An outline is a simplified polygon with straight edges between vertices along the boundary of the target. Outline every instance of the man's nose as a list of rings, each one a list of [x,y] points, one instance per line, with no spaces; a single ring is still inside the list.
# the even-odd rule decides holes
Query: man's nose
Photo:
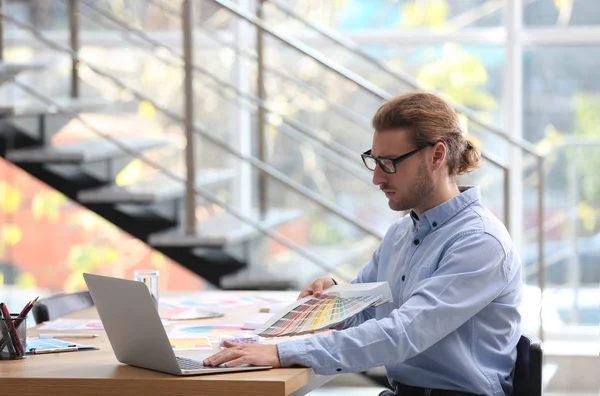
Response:
[[[381,168],[381,167],[377,164],[373,172],[373,176],[372,180],[373,184],[377,185],[381,185],[383,183],[387,180],[387,175]]]

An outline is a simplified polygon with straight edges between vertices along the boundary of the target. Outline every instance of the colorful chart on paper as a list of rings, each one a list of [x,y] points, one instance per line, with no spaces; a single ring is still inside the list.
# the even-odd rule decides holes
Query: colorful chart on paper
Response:
[[[220,294],[205,293],[193,296],[178,298],[174,297],[162,298],[160,301],[161,306],[166,308],[170,307],[173,308],[177,307],[186,308],[211,308],[218,309],[261,304],[270,304],[280,302],[280,300],[257,295],[253,296],[229,296],[225,297]]]
[[[173,339],[182,338],[195,338],[206,337],[211,341],[218,341],[221,334],[225,333],[238,332],[242,330],[241,325],[190,325],[188,326],[175,326],[169,334],[169,338]]]
[[[58,330],[62,331],[69,330],[104,330],[101,320],[97,319],[68,319],[62,318],[52,321],[46,322],[41,325],[39,329],[42,330]],[[167,320],[162,320],[163,326],[167,326],[171,323]]]
[[[75,342],[58,339],[41,339],[36,337],[32,337],[27,339],[27,344],[26,342],[28,352],[31,352],[32,349],[39,350],[52,349],[63,348],[67,347],[76,346],[80,349],[96,349],[98,348],[89,345],[81,344]]]
[[[170,343],[175,351],[188,350],[211,350],[212,348],[211,344],[208,338],[185,338],[177,339],[179,338],[170,339]]]
[[[357,297],[342,298],[338,296],[324,295],[318,298],[310,298],[302,304],[295,307],[288,312],[284,314],[266,329],[258,334],[264,337],[272,337],[298,335],[310,333],[332,327],[342,322],[372,305],[380,300],[381,296],[370,295]]]
[[[52,321],[46,322],[40,326],[40,330],[103,330],[103,325],[99,319],[63,319],[65,318]]]
[[[169,307],[160,307],[160,314],[161,318],[171,320],[184,320],[199,319],[220,317],[224,315],[222,311],[207,310],[199,308],[177,307],[173,308]]]

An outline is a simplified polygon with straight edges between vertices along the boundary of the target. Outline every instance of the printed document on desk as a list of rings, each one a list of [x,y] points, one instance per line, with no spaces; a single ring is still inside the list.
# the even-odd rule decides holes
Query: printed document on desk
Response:
[[[53,330],[57,331],[80,330],[103,330],[104,328],[101,321],[98,319],[82,319],[64,318],[60,318],[53,321],[44,322],[39,328],[41,330]],[[167,326],[171,324],[169,320],[162,319],[163,326]]]
[[[35,337],[27,338],[27,354],[37,354],[52,353],[72,351],[91,350],[95,350],[99,348],[93,346],[81,344],[69,341],[58,339],[42,339]]]
[[[326,290],[321,297],[308,296],[289,305],[284,309],[274,314],[274,316],[264,324],[256,329],[256,333],[263,337],[275,337],[297,335],[310,333],[334,327],[362,311],[366,309],[379,306],[393,301],[391,290],[387,282],[374,282],[357,284],[336,285]]]

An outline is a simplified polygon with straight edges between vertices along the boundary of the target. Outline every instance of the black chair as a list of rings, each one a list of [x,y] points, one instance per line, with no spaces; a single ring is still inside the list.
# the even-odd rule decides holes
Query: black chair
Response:
[[[513,391],[512,396],[542,396],[542,377],[543,355],[541,340],[530,336],[522,335],[517,346],[517,356],[514,374],[513,387]]]
[[[93,306],[94,304],[89,292],[85,291],[71,294],[60,294],[52,296],[46,299],[39,300],[33,308],[32,311],[36,324],[38,324],[64,316],[84,309]]]
[[[517,346],[517,357],[514,371],[513,390],[512,396],[542,396],[542,370],[543,356],[542,345],[540,340],[530,336],[522,335]],[[394,396],[394,391],[386,390],[379,394],[379,396]]]

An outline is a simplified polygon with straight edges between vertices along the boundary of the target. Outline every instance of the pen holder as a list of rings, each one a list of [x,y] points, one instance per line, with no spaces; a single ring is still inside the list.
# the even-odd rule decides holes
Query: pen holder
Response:
[[[0,319],[0,360],[14,360],[26,358],[26,349],[27,317],[21,318],[17,318],[18,314],[11,314],[11,318],[4,318]]]

